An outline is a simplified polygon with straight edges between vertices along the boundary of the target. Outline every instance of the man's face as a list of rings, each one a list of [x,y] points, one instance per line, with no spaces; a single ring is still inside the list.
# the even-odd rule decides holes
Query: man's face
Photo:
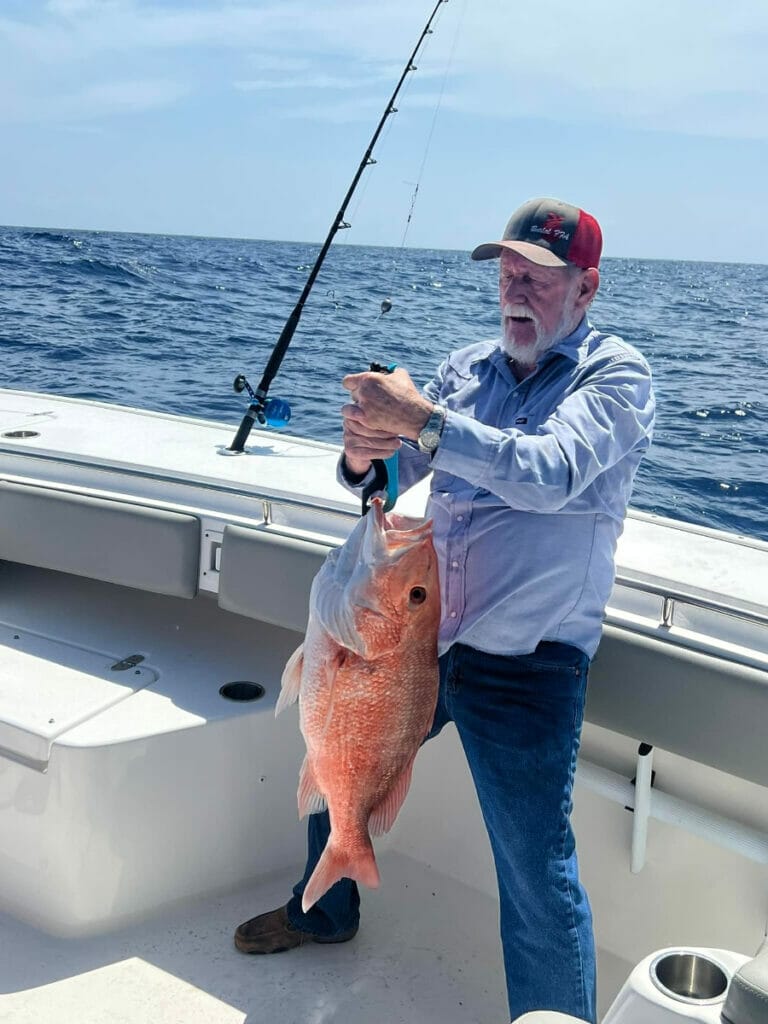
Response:
[[[516,252],[504,248],[500,257],[500,301],[503,348],[507,355],[526,366],[534,366],[539,356],[572,331],[579,323],[597,288],[598,276],[595,270],[582,271],[571,267],[545,267],[532,262]]]

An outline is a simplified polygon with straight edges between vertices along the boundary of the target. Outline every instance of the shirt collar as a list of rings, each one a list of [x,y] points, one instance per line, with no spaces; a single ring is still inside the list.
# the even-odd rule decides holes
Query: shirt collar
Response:
[[[556,355],[562,355],[578,365],[587,356],[587,347],[584,343],[594,329],[585,316],[572,332],[557,343],[545,353],[538,366],[536,373]],[[513,374],[509,365],[509,360],[499,344],[490,355],[490,360],[506,379],[515,386],[519,383]]]
[[[565,356],[576,363],[581,362],[587,353],[583,343],[593,329],[586,316],[584,316],[578,326],[572,332],[549,349],[546,355],[560,354]]]

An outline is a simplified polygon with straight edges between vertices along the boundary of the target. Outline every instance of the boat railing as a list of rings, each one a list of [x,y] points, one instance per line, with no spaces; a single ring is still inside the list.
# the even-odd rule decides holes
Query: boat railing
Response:
[[[768,611],[744,604],[736,604],[726,598],[707,594],[677,586],[667,581],[655,581],[618,572],[615,581],[615,587],[622,587],[660,598],[661,602],[660,626],[669,629],[675,625],[675,613],[679,604],[735,618],[750,624],[763,626],[768,625]]]

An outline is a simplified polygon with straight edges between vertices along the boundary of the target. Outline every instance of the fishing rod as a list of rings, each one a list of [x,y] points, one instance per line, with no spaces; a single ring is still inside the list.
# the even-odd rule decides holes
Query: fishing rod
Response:
[[[227,451],[236,454],[242,453],[246,442],[256,421],[263,425],[284,426],[290,418],[290,407],[283,399],[267,399],[270,385],[277,373],[299,323],[304,306],[321,268],[336,233],[351,226],[344,219],[347,207],[366,168],[376,162],[371,155],[388,118],[397,111],[395,103],[408,74],[417,69],[414,62],[426,36],[432,34],[432,24],[440,7],[449,0],[438,0],[402,73],[400,78],[371,139],[298,300],[283,328],[270,357],[258,387],[254,390],[243,374],[237,374],[233,384],[234,389],[238,394],[247,389],[250,399],[250,403],[234,438]]]

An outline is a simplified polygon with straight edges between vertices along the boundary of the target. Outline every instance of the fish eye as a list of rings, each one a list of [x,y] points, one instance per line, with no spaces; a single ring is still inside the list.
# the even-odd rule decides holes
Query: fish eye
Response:
[[[427,597],[427,592],[425,588],[420,586],[416,586],[411,589],[409,596],[410,603],[417,605],[423,604]]]

